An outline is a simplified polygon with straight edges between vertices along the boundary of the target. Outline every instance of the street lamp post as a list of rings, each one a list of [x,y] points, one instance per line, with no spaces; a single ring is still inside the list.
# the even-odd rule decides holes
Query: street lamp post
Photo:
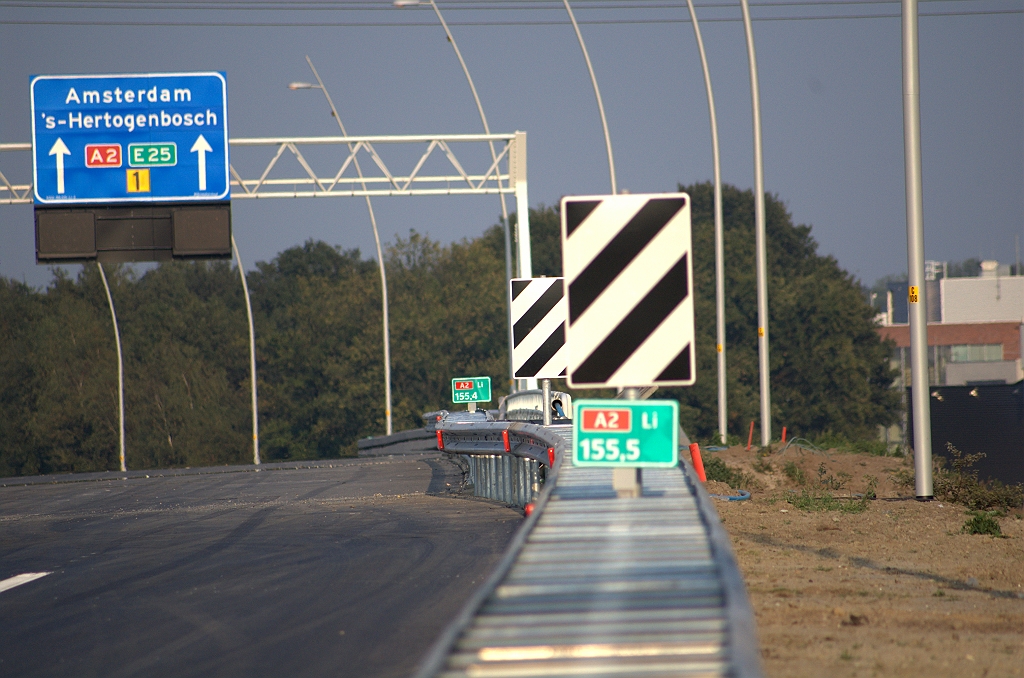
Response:
[[[506,294],[508,310],[508,331],[510,384],[516,386],[515,376],[512,372],[512,356],[513,346],[511,316],[511,298],[508,286],[512,276],[512,250],[509,221],[506,202],[504,193],[499,192],[501,204],[505,246],[506,286]],[[458,59],[466,78],[478,110],[485,133],[490,134],[490,128],[481,101],[466,63],[456,42],[435,0],[428,0],[433,9]],[[421,5],[420,0],[395,0],[393,4],[398,8]],[[489,145],[493,163],[497,161],[496,149],[490,140]],[[500,190],[501,182],[500,176],[497,183]]]
[[[124,391],[123,358],[120,337],[115,308],[113,302],[111,293],[102,264],[97,261],[97,266],[102,280],[111,313],[112,321],[115,335],[116,349],[118,361],[118,380],[119,424],[119,452],[120,470],[126,473],[125,440],[124,409]]]
[[[719,144],[716,112],[709,69],[699,24],[692,0],[687,0],[688,7],[702,64],[708,102],[712,141],[714,182],[715,256],[716,286],[716,323],[718,367],[718,414],[720,442],[726,445],[727,429],[727,400],[724,286],[724,237]]]
[[[604,135],[609,167],[611,190],[612,194],[618,194],[611,140],[602,99],[592,64],[583,38],[568,0],[563,0],[564,5],[574,29],[586,63],[596,98]]]
[[[902,40],[903,100],[905,147],[905,181],[908,253],[908,316],[910,335],[911,375],[911,393],[914,430],[915,491],[918,500],[930,500],[933,496],[930,401],[928,374],[927,309],[924,267],[923,202],[920,126],[920,93],[918,27],[918,0],[902,0]]]
[[[771,439],[770,366],[769,355],[769,323],[767,281],[765,207],[759,86],[756,57],[748,0],[740,0],[745,30],[748,54],[753,118],[755,191],[755,232],[759,362],[761,438],[762,447],[767,447]]]
[[[378,228],[370,197],[366,195],[366,201],[374,237],[379,266],[382,289],[383,341],[385,384],[385,400],[386,434],[391,435],[393,431],[392,426],[392,406],[389,325],[388,295],[386,274]],[[294,82],[288,85],[289,89],[295,90],[304,89],[320,89],[325,96],[335,119],[343,135],[348,135],[331,97],[310,58],[306,55],[306,60],[319,84],[315,85],[310,83]],[[364,192],[366,185],[358,159],[352,158]],[[349,143],[349,151],[354,153],[355,149],[353,145]]]
[[[244,267],[242,263],[236,241],[232,232],[231,237],[231,249],[236,262],[241,280],[244,298],[246,305],[249,334],[250,357],[251,393],[252,427],[253,457],[254,465],[259,466],[261,462],[259,450],[258,400],[257,391],[256,354],[254,324],[251,301]]]

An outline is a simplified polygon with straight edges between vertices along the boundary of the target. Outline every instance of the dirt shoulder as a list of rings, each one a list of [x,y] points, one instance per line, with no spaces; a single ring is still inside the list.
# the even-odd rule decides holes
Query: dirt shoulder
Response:
[[[965,507],[937,501],[917,502],[889,478],[906,466],[905,460],[832,452],[825,454],[789,449],[783,454],[763,459],[738,447],[714,454],[732,468],[746,473],[753,490],[751,501],[715,502],[730,537],[756,613],[764,667],[768,676],[896,676],[964,677],[971,676],[1024,676],[1024,524],[1019,511],[997,518],[1004,538],[962,533],[964,522],[972,517]],[[867,489],[873,477],[876,481],[877,500],[840,499],[831,511],[798,508],[800,492],[819,494],[824,486],[833,497],[849,497]],[[710,493],[732,493],[725,483],[708,482]],[[860,512],[850,512],[853,502],[865,505]]]

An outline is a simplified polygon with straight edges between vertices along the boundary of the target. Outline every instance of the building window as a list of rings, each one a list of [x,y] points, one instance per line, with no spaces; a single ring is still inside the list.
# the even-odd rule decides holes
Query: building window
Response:
[[[965,363],[994,362],[1003,360],[1003,344],[963,344],[957,345],[929,346],[927,352],[929,381],[930,385],[946,385],[946,365],[952,363]],[[895,369],[903,368],[902,378],[897,378],[897,386],[904,387],[909,386],[911,382],[910,359],[910,347],[898,347],[895,351],[890,364]]]
[[[948,347],[949,351],[948,362],[961,363],[988,362],[1001,361],[1003,358],[1003,348],[1001,344],[972,344],[970,345],[953,345]]]

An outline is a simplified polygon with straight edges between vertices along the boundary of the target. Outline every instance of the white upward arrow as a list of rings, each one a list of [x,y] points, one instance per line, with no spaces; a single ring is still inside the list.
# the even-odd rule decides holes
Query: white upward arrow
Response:
[[[56,155],[57,175],[57,190],[58,194],[65,194],[64,156],[72,154],[61,138],[58,137],[55,143],[49,151],[50,156]]]
[[[213,150],[201,133],[189,151],[198,153],[199,190],[204,192],[207,188],[206,169],[206,153]]]

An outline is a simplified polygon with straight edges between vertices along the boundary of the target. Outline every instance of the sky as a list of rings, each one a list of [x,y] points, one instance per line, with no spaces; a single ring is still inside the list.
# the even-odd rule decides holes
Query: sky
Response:
[[[460,66],[429,6],[394,8],[390,2],[288,2],[224,0],[218,2],[0,1],[0,143],[30,142],[29,76],[36,75],[218,70],[227,73],[231,137],[332,136],[338,129],[319,90],[288,90],[288,82],[313,80],[305,56],[316,64],[350,134],[479,133],[483,128]],[[874,0],[751,2],[761,97],[765,189],[785,202],[796,223],[811,225],[820,250],[864,283],[907,270],[900,3]],[[975,256],[1013,262],[1017,238],[1024,242],[1024,0],[921,0],[920,7],[921,115],[926,259],[955,261]],[[510,0],[490,2],[455,0],[439,4],[472,73],[493,133],[527,132],[530,204],[553,205],[564,195],[609,193],[610,181],[600,117],[582,54],[561,2]],[[685,1],[588,0],[573,3],[604,99],[620,191],[659,192],[712,178],[710,127],[702,71]],[[356,198],[232,201],[233,229],[247,269],[311,238],[372,256],[373,240],[364,200]],[[718,112],[723,181],[746,189],[754,184],[751,100],[746,47],[738,2],[697,1]],[[477,236],[500,218],[498,197],[382,197],[373,201],[382,238],[389,243],[414,229],[444,243]],[[50,268],[35,264],[32,206],[0,205],[0,275],[42,287],[52,279]],[[15,185],[31,180],[30,153],[0,153],[0,171]]]

